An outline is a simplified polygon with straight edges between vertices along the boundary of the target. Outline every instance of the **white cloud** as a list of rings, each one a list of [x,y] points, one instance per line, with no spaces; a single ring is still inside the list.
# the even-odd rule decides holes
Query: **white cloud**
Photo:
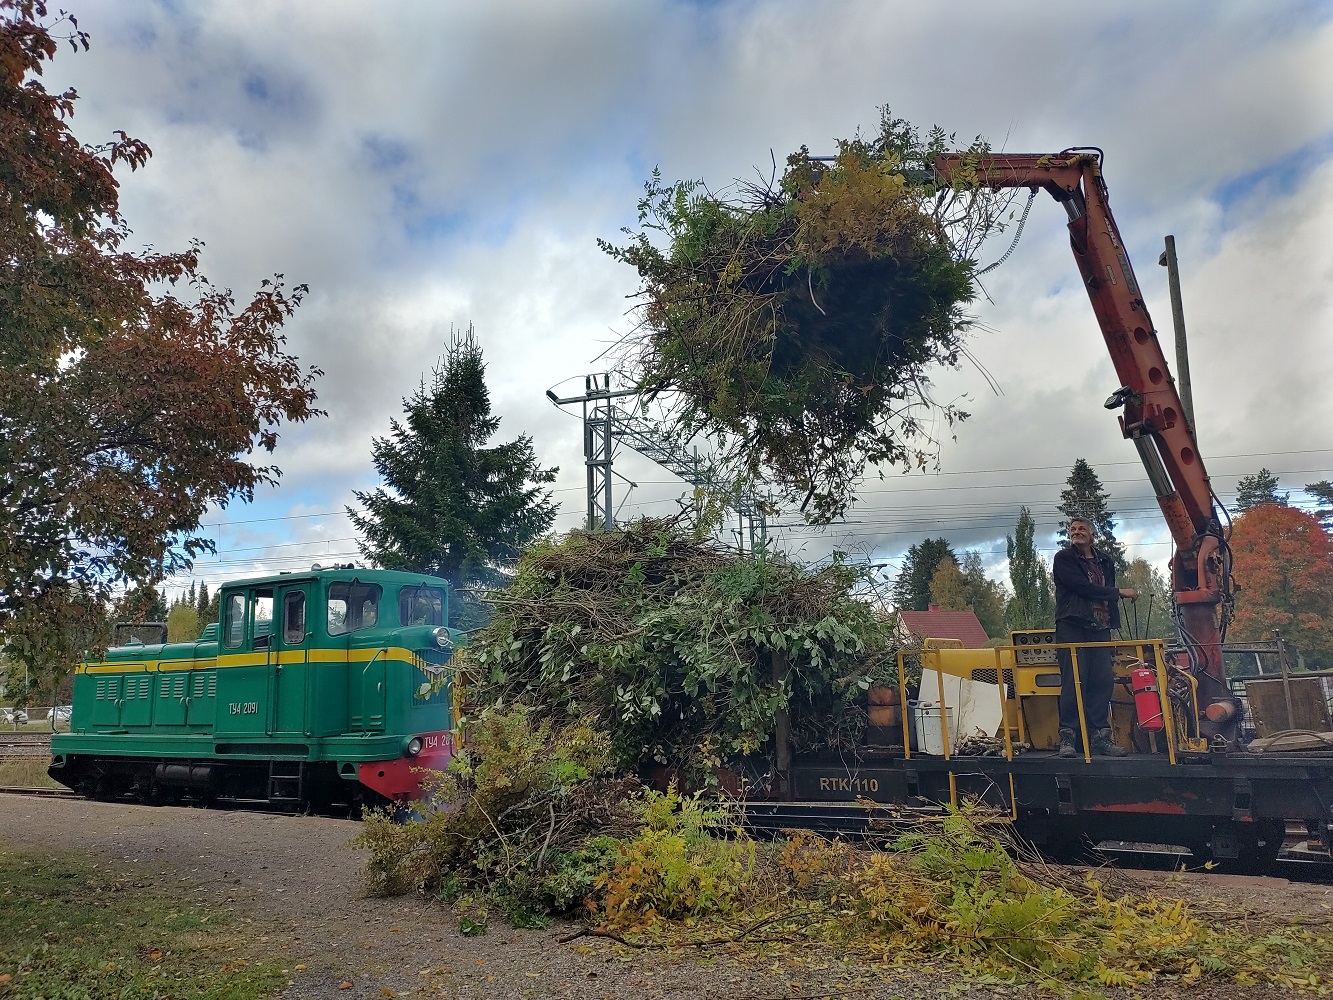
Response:
[[[373,481],[368,448],[440,353],[449,326],[477,325],[504,434],[531,433],[544,463],[561,466],[562,526],[579,519],[583,473],[578,422],[555,413],[542,395],[550,384],[597,369],[596,355],[621,331],[635,277],[593,245],[632,221],[640,186],[650,168],[725,185],[804,143],[817,150],[873,121],[879,103],[915,121],[986,135],[1009,149],[1051,150],[1083,142],[1104,147],[1115,212],[1164,340],[1171,338],[1163,271],[1153,264],[1167,231],[1180,247],[1202,449],[1205,457],[1332,447],[1329,231],[1333,231],[1333,23],[1321,6],[1138,2],[1098,9],[1042,4],[722,3],[509,2],[477,5],[223,2],[126,7],[103,0],[76,12],[93,37],[92,53],[58,56],[47,85],[76,84],[83,96],[74,125],[91,142],[121,127],[147,140],[157,153],[146,171],[123,177],[123,205],[138,238],[166,249],[204,238],[206,273],[243,293],[275,270],[312,288],[288,330],[303,361],[325,369],[320,398],[330,417],[284,432],[277,459],[286,471],[280,490],[262,497],[263,512],[335,511]],[[1154,559],[1167,552],[1137,467],[1131,450],[1099,403],[1116,383],[1068,249],[1061,211],[1042,195],[1012,261],[988,277],[974,354],[1005,392],[996,398],[975,369],[939,374],[941,396],[970,395],[973,417],[940,452],[945,473],[1002,472],[873,481],[839,539],[892,557],[926,533],[994,551],[1019,502],[1049,510],[1065,470],[1079,456],[1096,463],[1126,518],[1125,536]],[[347,533],[337,519],[305,518],[238,526],[223,543],[279,544]],[[1333,462],[1331,453],[1209,462],[1221,494],[1259,465],[1290,472],[1296,487]],[[642,483],[627,503],[657,502],[678,493],[667,473],[627,457],[626,475]],[[904,487],[957,485],[969,489],[906,493]],[[225,520],[246,520],[247,509],[233,505]],[[812,558],[831,543],[801,542]]]

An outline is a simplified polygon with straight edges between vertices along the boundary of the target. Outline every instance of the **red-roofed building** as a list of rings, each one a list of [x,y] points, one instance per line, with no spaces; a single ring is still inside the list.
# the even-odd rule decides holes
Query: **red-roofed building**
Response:
[[[917,645],[926,639],[956,639],[962,642],[963,648],[983,648],[990,639],[972,610],[942,610],[936,605],[931,605],[927,611],[900,611],[899,615],[903,626]]]

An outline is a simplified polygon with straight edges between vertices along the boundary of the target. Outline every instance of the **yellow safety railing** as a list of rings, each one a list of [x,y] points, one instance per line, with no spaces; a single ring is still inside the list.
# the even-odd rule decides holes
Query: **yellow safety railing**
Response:
[[[1080,649],[1099,648],[1136,648],[1139,663],[1146,662],[1145,652],[1150,650],[1157,681],[1157,693],[1163,720],[1168,760],[1173,765],[1177,763],[1175,721],[1167,690],[1168,682],[1163,639],[1068,644],[1042,643],[1039,648],[1045,650],[1069,649],[1085,764],[1091,762],[1090,744],[1078,657]],[[994,647],[991,651],[1000,707],[1005,759],[1013,761],[1014,743],[1010,728],[1010,698],[1005,678],[1006,671],[1012,676],[1027,665],[1018,663],[1016,654],[1021,651],[1032,651],[1033,646],[1006,645]],[[911,759],[912,754],[906,674],[906,656],[918,656],[925,669],[929,653],[946,648],[962,648],[958,640],[927,640],[920,649],[903,649],[897,655],[901,725],[905,759]],[[939,706],[943,757],[948,761],[953,755],[943,675],[950,672],[936,668],[936,684]],[[1020,742],[1027,742],[1026,722],[1019,693],[1016,689],[1014,717]],[[956,803],[956,785],[954,775],[950,772],[951,800]],[[960,673],[950,675],[966,679],[971,677]],[[1013,779],[1010,773],[1011,804]],[[1049,668],[1055,664],[1040,664]]]

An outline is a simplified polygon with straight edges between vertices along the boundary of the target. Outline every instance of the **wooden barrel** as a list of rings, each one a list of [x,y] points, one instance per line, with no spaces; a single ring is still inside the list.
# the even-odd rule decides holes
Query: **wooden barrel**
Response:
[[[895,702],[891,704],[884,705],[876,704],[871,704],[868,710],[869,725],[887,727],[901,725],[901,716],[899,703]]]
[[[868,695],[869,704],[873,706],[900,705],[899,691],[897,687],[882,685],[877,685],[869,688]]]

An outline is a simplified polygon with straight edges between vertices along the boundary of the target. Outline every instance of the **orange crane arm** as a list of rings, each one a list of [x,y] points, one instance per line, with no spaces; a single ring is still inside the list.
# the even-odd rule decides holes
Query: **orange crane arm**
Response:
[[[959,186],[1043,189],[1067,210],[1071,247],[1121,386],[1105,405],[1124,409],[1119,419],[1122,431],[1136,446],[1177,548],[1172,564],[1173,586],[1192,668],[1210,680],[1205,701],[1235,706],[1226,685],[1220,653],[1224,627],[1219,621],[1219,606],[1230,602],[1230,584],[1225,539],[1215,512],[1213,491],[1191,427],[1110,208],[1098,152],[1074,150],[1053,154],[947,154],[936,158],[935,169],[941,180]],[[1208,718],[1221,723],[1232,718],[1224,708],[1215,708]]]

